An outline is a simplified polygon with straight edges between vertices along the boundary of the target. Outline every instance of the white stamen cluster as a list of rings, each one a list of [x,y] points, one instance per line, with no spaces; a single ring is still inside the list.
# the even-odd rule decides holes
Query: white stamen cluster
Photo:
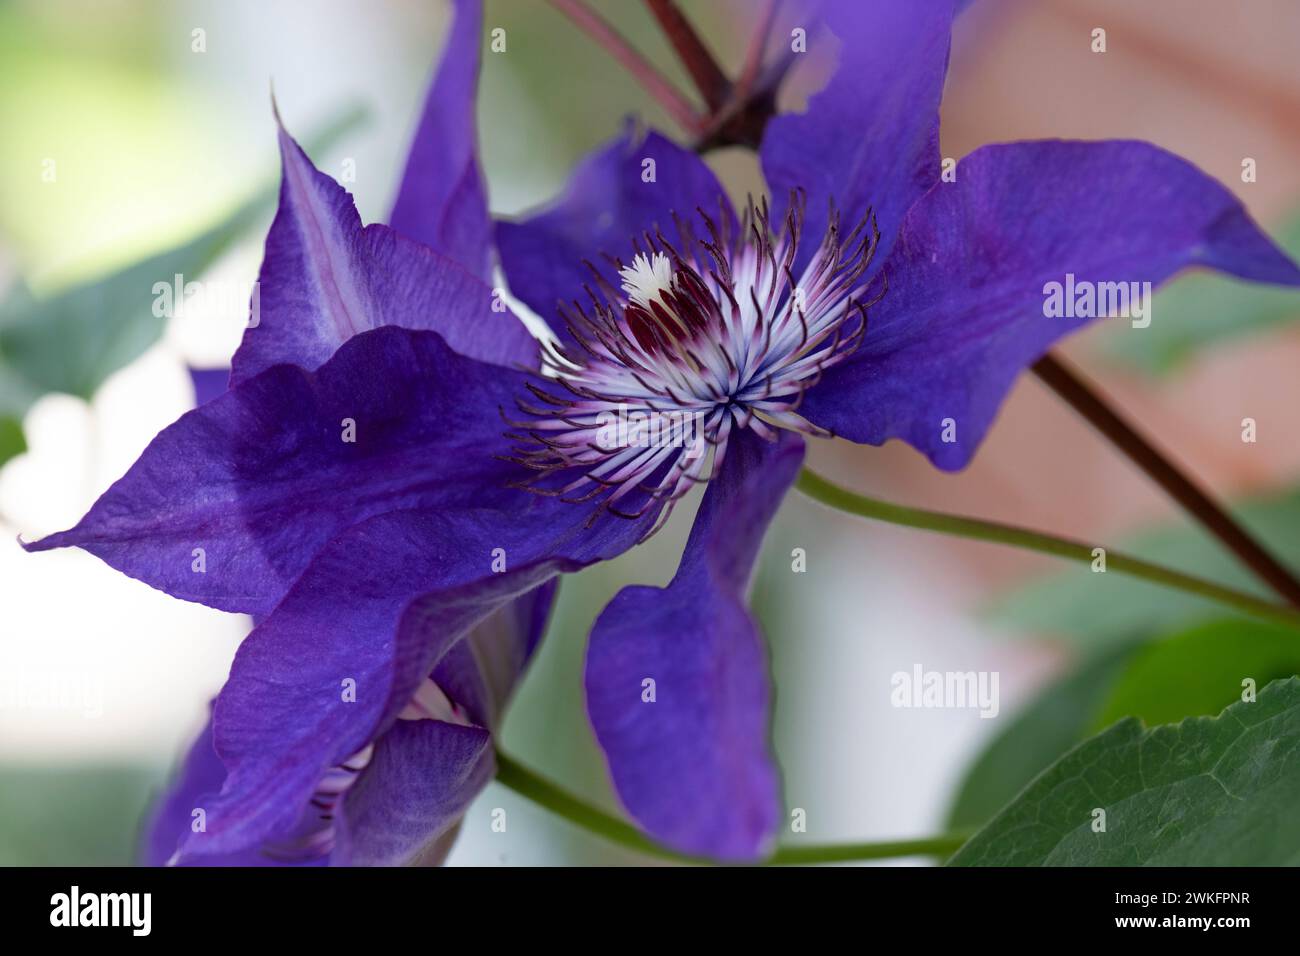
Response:
[[[622,287],[630,302],[649,310],[654,302],[664,302],[664,294],[672,292],[674,274],[671,263],[667,256],[661,253],[655,253],[649,256],[639,252],[635,257],[631,266],[620,269],[619,274],[622,281]]]
[[[737,236],[701,212],[710,238],[696,240],[687,224],[678,219],[679,247],[656,231],[633,243],[636,253],[630,265],[613,259],[622,287],[617,291],[590,262],[598,293],[589,287],[590,309],[577,302],[563,314],[574,342],[547,355],[542,381],[529,389],[541,405],[521,401],[514,460],[539,473],[523,487],[575,501],[598,501],[598,511],[635,519],[666,503],[656,531],[680,496],[718,471],[733,430],[747,428],[772,441],[781,428],[823,437],[829,434],[797,414],[805,392],[856,348],[866,331],[868,303],[859,298],[880,235],[870,214],[844,237],[834,213],[819,247],[797,280],[793,274],[802,222],[802,203],[793,200],[779,235],[772,235],[766,205],[749,205]],[[657,429],[648,424],[667,418],[699,427]],[[629,421],[643,426],[611,430],[611,423]]]

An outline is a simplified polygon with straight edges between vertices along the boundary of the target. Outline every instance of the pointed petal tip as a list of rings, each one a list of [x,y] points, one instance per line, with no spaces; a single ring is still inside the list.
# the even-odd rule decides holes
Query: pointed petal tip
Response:
[[[394,229],[465,265],[475,275],[490,283],[492,271],[492,224],[488,210],[486,182],[479,160],[478,133],[475,107],[481,63],[483,12],[480,0],[464,0],[453,4],[452,15],[443,43],[443,50],[422,108],[397,194],[387,221]]]
[[[1288,252],[1279,246],[1271,235],[1259,229],[1259,234],[1270,247],[1268,251],[1272,253],[1271,257],[1265,253],[1261,255],[1259,270],[1256,274],[1241,276],[1249,281],[1257,281],[1262,283],[1294,288],[1300,288],[1300,267]],[[1207,267],[1216,268],[1215,263],[1209,263]],[[1251,228],[1260,229],[1252,223]],[[1263,261],[1272,257],[1272,262]]]
[[[283,158],[289,149],[296,149],[301,153],[301,148],[288,131],[285,124],[279,107],[274,85],[273,78],[269,85],[269,91],[271,110],[276,129],[277,142]]]
[[[73,528],[64,531],[52,533],[32,540],[25,540],[21,533],[16,535],[16,541],[23,550],[28,553],[37,553],[50,550],[64,546],[59,540],[68,535]]]
[[[273,84],[270,92],[272,113],[276,128],[277,141],[283,162],[287,164],[290,158],[309,167],[313,173],[321,175],[312,162],[300,144],[288,130],[283,119],[274,90]]]

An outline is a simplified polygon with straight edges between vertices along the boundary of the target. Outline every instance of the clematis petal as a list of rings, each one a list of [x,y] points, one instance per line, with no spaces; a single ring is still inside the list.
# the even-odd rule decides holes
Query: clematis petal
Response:
[[[667,588],[629,587],[619,593],[597,620],[591,635],[585,678],[589,714],[619,796],[633,817],[656,839],[683,853],[729,860],[755,860],[770,849],[780,813],[779,780],[768,743],[771,695],[762,640],[745,607],[745,589],[766,528],[798,471],[803,455],[803,440],[786,432],[771,446],[746,431],[733,436],[721,474],[709,484],[679,568]],[[653,680],[654,701],[646,702],[646,680]]]
[[[557,575],[615,556],[633,545],[655,521],[653,513],[640,522],[607,519],[585,529],[589,511],[557,499],[529,496],[519,506],[389,512],[351,527],[324,546],[278,606],[242,644],[214,710],[215,745],[229,773],[220,796],[209,809],[206,833],[189,835],[185,853],[231,853],[291,828],[324,770],[338,765],[387,730],[423,680],[471,629],[501,607]]]
[[[524,393],[526,375],[459,356],[436,334],[388,327],[354,337],[316,373],[285,365],[275,367],[189,412],[158,435],[124,477],[111,487],[74,528],[26,545],[32,551],[78,545],[119,570],[177,597],[232,611],[267,614],[323,544],[350,525],[387,510],[469,502],[533,502],[535,496],[503,486],[523,471],[493,457],[509,450],[499,412]]]
[[[495,727],[525,667],[543,636],[559,580],[552,579],[497,609],[450,649],[433,673],[433,682],[468,715],[475,727],[430,720],[398,720],[377,742],[371,761],[345,801],[347,846],[334,853],[334,862],[356,865],[440,864],[452,847],[462,813],[496,772],[490,736],[485,727]]]
[[[1088,317],[1047,316],[1048,283],[1124,283],[1159,283],[1186,266],[1206,266],[1256,281],[1300,286],[1300,271],[1258,228],[1228,190],[1179,157],[1145,142],[1045,142],[987,146],[960,161],[956,183],[939,183],[910,211],[886,271],[890,288],[870,316],[866,337],[852,359],[830,372],[807,396],[801,411],[811,421],[853,441],[879,444],[891,438],[904,438],[943,469],[958,470],[970,460],[1016,376],[1064,336],[1093,320]],[[1153,317],[1155,322],[1179,320],[1172,315]]]
[[[144,827],[141,855],[142,864],[149,866],[166,866],[174,862],[182,835],[207,822],[203,816],[208,800],[220,791],[226,772],[213,747],[212,726],[210,720],[190,749],[176,777],[165,794],[152,809]],[[268,856],[258,847],[251,847],[231,854],[195,857],[188,861],[192,865],[215,866],[253,866],[284,865],[285,861]],[[323,865],[326,861],[325,856],[310,860],[298,861],[297,865]]]
[[[583,286],[592,284],[592,275],[584,260],[603,267],[602,254],[631,261],[634,240],[658,225],[670,239],[677,235],[672,213],[689,220],[698,218],[697,207],[734,231],[736,218],[715,175],[699,157],[653,131],[641,137],[630,122],[621,136],[584,160],[574,171],[562,196],[542,211],[520,222],[499,222],[496,228],[498,253],[512,293],[548,322],[556,335],[565,340],[570,336],[556,312],[556,302],[587,301]]]
[[[201,368],[189,367],[189,373],[195,394],[195,405],[202,405],[226,391],[229,382],[230,372],[227,368]]]
[[[496,773],[490,733],[480,727],[459,725],[438,720],[399,720],[377,740],[370,763],[345,798],[346,854],[335,853],[335,861],[360,866],[437,865],[451,848],[447,835],[453,834],[467,807]]]
[[[389,221],[393,229],[452,259],[482,281],[490,281],[492,231],[483,176],[478,162],[475,106],[482,42],[482,0],[456,0],[454,18],[445,43],[442,58],[427,96]]]
[[[363,227],[350,193],[315,168],[298,145],[281,126],[279,134],[283,171],[279,208],[268,235],[250,322],[232,362],[232,384],[242,382],[276,364],[290,363],[311,371],[326,362],[344,342],[361,332],[388,325],[438,331],[456,352],[493,364],[537,366],[537,345],[520,321],[496,301],[491,288],[465,268],[385,226],[376,224]]]
[[[474,723],[496,731],[510,697],[544,634],[560,581],[555,578],[522,595],[496,611],[475,627],[467,637],[449,650],[432,675],[435,683],[463,708]]]
[[[851,228],[870,209],[874,210],[882,235],[877,262],[883,262],[911,204],[940,178],[939,109],[948,60],[953,6],[951,0],[855,0],[851,3],[828,3],[824,16],[841,43],[839,64],[825,88],[810,99],[805,113],[779,115],[769,122],[760,147],[761,163],[778,212],[793,188],[808,192],[804,235],[819,238],[826,229],[829,202],[833,200],[845,228]],[[825,43],[825,39],[812,36],[809,43]],[[804,261],[816,243],[807,243]]]

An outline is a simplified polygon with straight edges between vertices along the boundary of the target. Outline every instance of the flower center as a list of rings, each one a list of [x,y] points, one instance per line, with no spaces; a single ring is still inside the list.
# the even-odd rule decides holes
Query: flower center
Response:
[[[514,422],[515,460],[539,473],[522,487],[574,501],[595,501],[601,511],[635,520],[665,502],[658,530],[674,503],[694,485],[708,480],[723,463],[730,435],[745,427],[772,441],[780,428],[828,438],[829,434],[797,413],[805,393],[858,346],[866,332],[869,303],[860,299],[879,235],[870,213],[845,236],[833,210],[825,237],[796,281],[794,274],[802,217],[802,197],[795,197],[779,233],[771,231],[766,203],[750,203],[737,234],[700,212],[708,237],[696,239],[688,223],[675,218],[679,241],[673,244],[658,230],[633,240],[635,255],[630,265],[611,259],[622,285],[617,291],[600,270],[588,263],[596,280],[589,309],[576,302],[561,313],[574,342],[547,349],[541,383],[528,389],[541,404],[518,402],[525,419]]]

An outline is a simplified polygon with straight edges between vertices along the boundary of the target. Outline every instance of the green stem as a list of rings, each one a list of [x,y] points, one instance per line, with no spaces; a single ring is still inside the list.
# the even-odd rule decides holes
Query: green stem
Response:
[[[497,781],[510,789],[581,828],[619,845],[652,856],[683,863],[706,863],[710,861],[679,854],[656,844],[630,825],[574,796],[497,749]],[[779,848],[768,862],[777,865],[793,865],[871,860],[920,855],[947,856],[956,851],[971,834],[963,832],[913,840],[859,844],[788,846]]]
[[[630,825],[579,799],[516,761],[498,749],[496,753],[497,770],[496,779],[501,784],[581,828],[622,846],[654,856],[686,862],[694,862],[654,843]]]
[[[945,858],[953,854],[972,836],[974,831],[960,831],[924,838],[888,842],[833,845],[797,845],[780,847],[768,862],[774,865],[803,865],[817,863],[846,862],[887,859],[914,856],[933,856]]]
[[[804,468],[795,486],[806,495],[832,508],[849,513],[898,525],[937,532],[964,538],[1005,544],[1085,563],[1094,561],[1093,545],[996,522],[902,506],[853,493]],[[1262,617],[1300,630],[1300,613],[1261,598],[1105,548],[1105,569],[1207,598],[1254,616]]]

